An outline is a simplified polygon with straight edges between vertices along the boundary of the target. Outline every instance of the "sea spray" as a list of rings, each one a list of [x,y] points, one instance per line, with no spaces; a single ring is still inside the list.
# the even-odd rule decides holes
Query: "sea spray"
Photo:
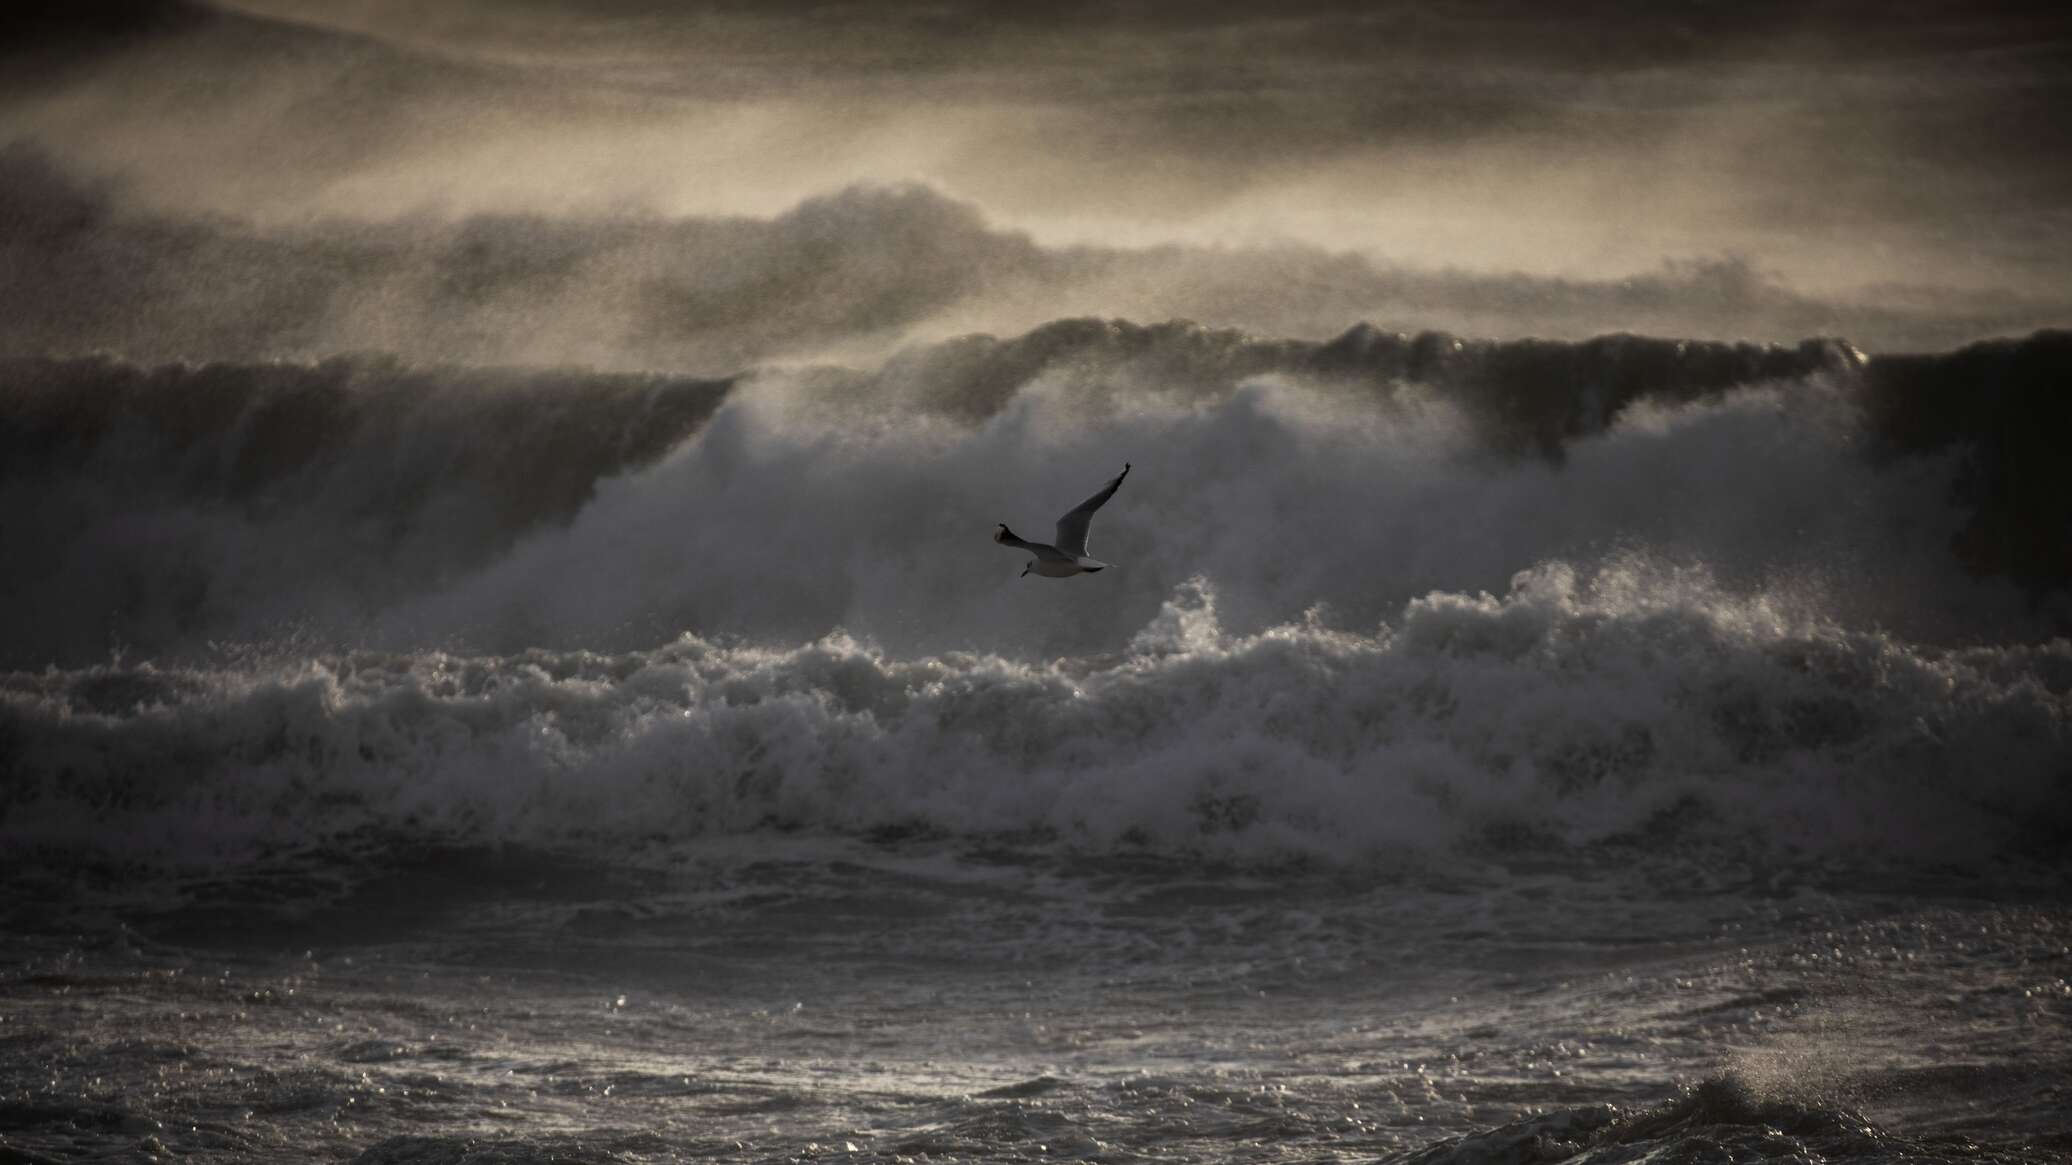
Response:
[[[1519,574],[1505,595],[1433,592],[1366,633],[1303,622],[1236,634],[1221,626],[1211,583],[1185,582],[1120,652],[1031,662],[988,652],[903,655],[840,632],[793,648],[728,645],[688,634],[655,649],[622,653],[534,650],[502,656],[360,651],[263,666],[110,666],[7,676],[3,703],[12,777],[4,831],[16,847],[118,844],[130,853],[207,860],[206,847],[312,844],[374,822],[398,833],[604,847],[778,828],[857,834],[899,825],[961,835],[1032,834],[1096,849],[1127,847],[1264,860],[1295,855],[1358,861],[1495,845],[1677,844],[1680,830],[1752,839],[1759,849],[1872,850],[1891,861],[1956,861],[2035,843],[2072,823],[2061,778],[2072,706],[2072,649],[2065,645],[1935,650],[1844,627],[1786,598],[1732,594],[1698,571],[1629,558],[1588,571],[1553,561]]]

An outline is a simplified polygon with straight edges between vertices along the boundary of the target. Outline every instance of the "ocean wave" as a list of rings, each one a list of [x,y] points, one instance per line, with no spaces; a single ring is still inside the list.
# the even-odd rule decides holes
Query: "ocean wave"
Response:
[[[1366,626],[1424,590],[1491,589],[1536,558],[1593,561],[1628,548],[1702,563],[1733,586],[1824,588],[1837,618],[1945,642],[2037,637],[2063,625],[2072,484],[2048,439],[2052,388],[2072,361],[2072,339],[2057,333],[1935,357],[1864,358],[1831,341],[1781,348],[1610,337],[1578,344],[1474,342],[1355,329],[1327,344],[1265,339],[1190,325],[1063,320],[1020,338],[974,337],[913,351],[875,370],[772,369],[730,382],[629,374],[418,367],[371,356],[307,364],[139,367],[103,359],[0,361],[0,499],[11,514],[0,578],[12,624],[0,664],[76,666],[118,651],[164,658],[202,651],[210,641],[297,638],[335,646],[635,649],[689,631],[799,643],[842,625],[903,651],[988,650],[1057,655],[1107,651],[1150,617],[1173,585],[1198,573],[1215,581],[1232,625],[1251,631],[1323,606],[1339,626]],[[984,532],[1001,520],[1036,525],[1126,459],[1142,466],[1095,538],[1122,565],[1098,590],[1013,588]]]
[[[1684,1088],[1674,1100],[1647,1109],[1626,1111],[1607,1105],[1542,1112],[1393,1158],[1400,1165],[1540,1165],[1609,1151],[1620,1159],[1638,1156],[1661,1162],[1703,1161],[1725,1152],[1745,1162],[1793,1161],[1816,1155],[1938,1160],[1949,1147],[1891,1136],[1856,1112],[1836,1106],[1764,1097],[1740,1078],[1727,1073]],[[1976,1146],[1965,1144],[1950,1155],[1976,1153]]]
[[[1,536],[0,592],[11,615],[5,663],[75,661],[122,643],[152,654],[192,647],[214,636],[275,634],[295,625],[338,624],[486,564],[528,530],[571,518],[591,497],[599,480],[652,462],[698,428],[725,397],[729,383],[677,377],[543,370],[413,368],[385,358],[362,356],[312,364],[135,366],[105,359],[0,359],[0,503],[12,517]]]
[[[841,634],[787,649],[721,644],[690,635],[654,650],[616,654],[535,650],[502,657],[370,652],[200,667],[113,666],[9,675],[0,689],[8,789],[1,830],[19,852],[78,846],[183,860],[340,838],[358,829],[605,847],[774,828],[860,833],[880,829],[1044,836],[1075,845],[1358,860],[1410,858],[1466,847],[1660,846],[1701,837],[1752,839],[1757,848],[1874,853],[1887,860],[1953,861],[2060,841],[2072,819],[2061,774],[2072,707],[2072,645],[1933,651],[1838,626],[1782,600],[1735,598],[1698,573],[1631,562],[1586,574],[1556,562],[1519,575],[1506,595],[1436,593],[1413,601],[1373,634],[1300,623],[1237,636],[1220,624],[1213,588],[1183,585],[1119,652],[1035,663],[975,652],[903,657]]]

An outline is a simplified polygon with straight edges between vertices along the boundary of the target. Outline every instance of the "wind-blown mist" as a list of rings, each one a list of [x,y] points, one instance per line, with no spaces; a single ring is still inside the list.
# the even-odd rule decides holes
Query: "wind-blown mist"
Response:
[[[1901,305],[1971,315],[1990,302],[2033,313],[2026,321],[1897,342],[1938,348],[1995,330],[2064,322],[2067,75],[2064,16],[2030,6],[1913,7],[1898,16],[1875,4],[1660,6],[1607,1],[1562,14],[1527,5],[1336,4],[1024,5],[691,6],[671,14],[646,3],[349,7],[292,0],[94,0],[22,19],[0,46],[0,138],[33,138],[85,173],[123,176],[150,206],[288,225],[319,217],[372,221],[485,213],[566,219],[637,210],[665,217],[765,217],[852,184],[920,181],[986,207],[991,219],[1055,245],[1208,247],[1287,240],[1431,271],[1520,272],[1614,283],[1676,261],[1730,256],[1872,315]],[[1419,316],[1389,323],[1515,334],[1520,321]],[[1078,303],[1063,313],[1206,317],[1193,308]],[[1583,331],[1662,326],[1626,318],[1579,324]],[[1854,325],[1840,330],[1874,349],[1887,339]],[[1040,318],[965,325],[1019,331]],[[1213,319],[1283,333],[1267,320]],[[1672,334],[1730,335],[1720,323]],[[1800,326],[1779,340],[1836,329]]]
[[[423,362],[566,364],[724,376],[770,360],[880,359],[905,343],[976,331],[1018,332],[1073,314],[1193,321],[1319,340],[1362,318],[1395,327],[1452,329],[1469,335],[1582,337],[1619,329],[1682,337],[1795,341],[1810,335],[1842,335],[1875,348],[1932,348],[2065,319],[2053,305],[2019,299],[1842,304],[1803,296],[1736,259],[1678,260],[1613,281],[1400,268],[1349,253],[1285,244],[1248,249],[1048,247],[990,225],[976,208],[918,186],[856,187],[810,199],[769,218],[484,215],[329,221],[267,228],[217,216],[192,218],[131,204],[115,183],[80,180],[31,145],[0,150],[0,347],[20,353],[112,353],[136,360],[314,359],[344,351],[380,351]]]
[[[2067,348],[2059,335],[1974,350],[1940,363],[1862,358],[1830,344],[1780,349],[1613,339],[1582,345],[1492,345],[1355,330],[1329,344],[1254,340],[1235,333],[1073,321],[1006,342],[978,337],[911,352],[876,370],[767,372],[733,383],[579,373],[485,373],[371,362],[143,369],[100,361],[17,361],[0,368],[5,384],[10,593],[40,614],[8,640],[11,663],[85,662],[119,649],[151,654],[291,634],[336,644],[643,648],[687,630],[787,641],[844,628],[897,649],[1096,653],[1124,641],[1188,577],[1211,579],[1235,628],[1252,630],[1319,610],[1337,626],[1366,627],[1427,590],[1495,591],[1533,562],[1634,553],[1705,568],[1734,589],[1783,588],[1848,621],[1954,641],[2048,629],[2072,570],[2053,532],[2066,520],[2062,495],[2029,486],[2056,473],[2047,431],[2007,423],[2050,406]],[[981,538],[997,521],[1037,530],[1124,459],[1152,467],[1100,524],[1096,545],[1120,566],[1093,602],[1084,589],[1015,585],[1012,561]]]

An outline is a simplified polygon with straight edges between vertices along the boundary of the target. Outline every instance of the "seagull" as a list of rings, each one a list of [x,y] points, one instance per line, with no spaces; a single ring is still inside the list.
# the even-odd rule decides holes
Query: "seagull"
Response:
[[[993,539],[1000,544],[1030,551],[1036,556],[1022,572],[1022,578],[1032,571],[1044,577],[1062,578],[1084,573],[1098,572],[1109,565],[1087,556],[1087,536],[1094,513],[1113,496],[1129,472],[1130,464],[1126,462],[1124,469],[1101,490],[1057,520],[1054,545],[1029,542],[1018,537],[1003,523],[999,525]]]

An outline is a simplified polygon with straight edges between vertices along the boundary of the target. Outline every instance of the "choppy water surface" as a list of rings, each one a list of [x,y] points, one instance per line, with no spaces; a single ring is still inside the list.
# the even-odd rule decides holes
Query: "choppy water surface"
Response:
[[[1090,858],[1039,845],[775,838],[645,850],[637,861],[604,867],[522,850],[389,852],[377,866],[336,854],[267,861],[236,876],[109,891],[90,906],[39,904],[34,875],[16,869],[0,1039],[6,1144],[28,1161],[146,1150],[210,1161],[296,1156],[374,1161],[921,1160],[1554,1160],[1846,1158],[2032,1160],[2065,1152],[2072,927],[2057,881],[2010,871],[1990,902],[1965,878],[1838,892],[1833,867],[1739,865],[1728,872],[1604,851],[1592,863],[1466,863],[1449,875],[1193,866],[1155,858]]]

